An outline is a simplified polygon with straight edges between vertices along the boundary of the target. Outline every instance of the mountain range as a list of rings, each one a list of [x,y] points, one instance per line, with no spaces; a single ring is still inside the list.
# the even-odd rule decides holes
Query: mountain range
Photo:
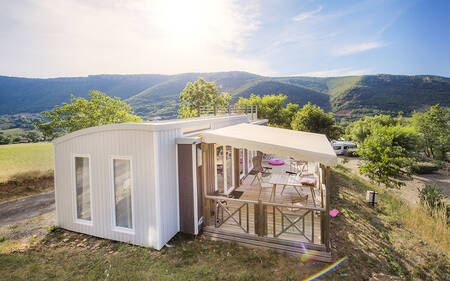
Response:
[[[214,81],[220,91],[225,91],[231,94],[235,103],[240,97],[248,97],[252,93],[260,95],[281,93],[288,96],[288,102],[296,103],[302,106],[308,102],[318,105],[326,111],[330,111],[342,116],[383,113],[409,115],[415,110],[421,110],[438,103],[444,106],[450,106],[450,78],[431,75],[417,75],[413,76],[384,74],[340,77],[304,77],[300,76],[284,77],[267,77],[245,72],[230,72],[200,73],[188,73],[173,75],[145,74],[139,75],[90,75],[86,77],[55,78],[43,79],[0,76],[0,114],[35,113],[50,109],[54,106],[70,100],[70,94],[82,97],[88,97],[89,90],[99,90],[111,96],[119,97],[131,105],[135,113],[147,119],[157,115],[163,118],[175,117],[179,95],[188,82],[192,82],[202,77],[209,81]]]

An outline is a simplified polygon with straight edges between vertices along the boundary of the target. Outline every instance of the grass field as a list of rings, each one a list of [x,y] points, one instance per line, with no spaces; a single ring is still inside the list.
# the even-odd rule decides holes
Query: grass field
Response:
[[[53,155],[51,143],[31,143],[27,144],[22,144],[0,145],[0,202],[8,201],[35,194],[49,191],[53,189]]]
[[[22,144],[0,145],[0,183],[22,177],[26,177],[27,175],[34,176],[45,173],[51,172],[53,169],[53,160],[52,143],[28,143],[26,144]]]
[[[178,235],[168,243],[172,246],[159,251],[98,238],[51,227],[42,239],[30,233],[29,246],[24,246],[21,233],[31,225],[44,220],[36,219],[0,229],[0,259],[0,276],[6,280],[170,280],[301,280],[318,272],[330,264],[308,261],[308,257],[293,257],[269,251],[253,250],[232,244],[205,240],[200,236],[196,238]],[[450,265],[448,252],[439,249],[439,244],[430,243],[414,229],[404,224],[400,214],[404,203],[398,198],[388,192],[380,192],[379,204],[374,207],[367,206],[364,201],[366,190],[377,188],[354,176],[344,169],[338,167],[333,174],[336,184],[331,197],[331,207],[339,210],[340,214],[331,220],[331,242],[332,256],[335,261],[347,255],[348,260],[334,270],[317,280],[395,280],[388,276],[397,276],[404,280],[450,280]],[[39,229],[45,229],[45,225],[38,225]],[[21,237],[17,241],[14,237]]]

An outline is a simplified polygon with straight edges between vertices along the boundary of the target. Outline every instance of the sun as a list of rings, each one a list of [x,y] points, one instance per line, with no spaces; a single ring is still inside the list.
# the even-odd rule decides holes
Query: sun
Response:
[[[167,1],[158,1],[155,6],[156,23],[165,37],[170,40],[173,44],[180,44],[186,47],[201,44],[212,40],[218,36],[217,32],[217,28],[213,27],[217,24],[218,17],[220,17],[220,9],[217,1],[183,1],[169,0]]]

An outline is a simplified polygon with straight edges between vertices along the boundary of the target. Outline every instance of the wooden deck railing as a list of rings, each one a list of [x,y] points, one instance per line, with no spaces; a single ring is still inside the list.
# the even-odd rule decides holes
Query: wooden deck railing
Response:
[[[326,246],[329,228],[325,223],[325,208],[320,208],[276,203],[250,200],[245,200],[216,196],[205,195],[205,201],[206,205],[205,212],[205,226],[213,226],[217,229],[238,232],[244,234],[256,235],[260,237],[268,237],[286,240],[297,241],[303,241],[314,244],[320,244]],[[315,228],[320,226],[320,241],[317,240],[315,236],[317,234]],[[315,219],[316,213],[320,213],[320,219]]]
[[[249,116],[250,120],[256,120],[257,118],[257,105],[246,105],[234,104],[236,105],[228,106],[199,106],[198,109],[198,117],[205,116],[227,115],[227,114],[231,115],[232,114],[245,114]]]

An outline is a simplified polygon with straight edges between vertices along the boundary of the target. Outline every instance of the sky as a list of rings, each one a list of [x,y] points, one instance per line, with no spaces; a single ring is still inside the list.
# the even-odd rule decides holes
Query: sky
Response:
[[[84,76],[92,74],[142,74],[146,73],[171,74],[190,72],[245,71],[268,76],[341,76],[385,73],[394,74],[432,74],[450,77],[450,0],[305,0],[301,1],[253,0],[242,1],[220,0],[179,1],[171,0],[0,0],[0,75],[43,78],[54,77]]]

